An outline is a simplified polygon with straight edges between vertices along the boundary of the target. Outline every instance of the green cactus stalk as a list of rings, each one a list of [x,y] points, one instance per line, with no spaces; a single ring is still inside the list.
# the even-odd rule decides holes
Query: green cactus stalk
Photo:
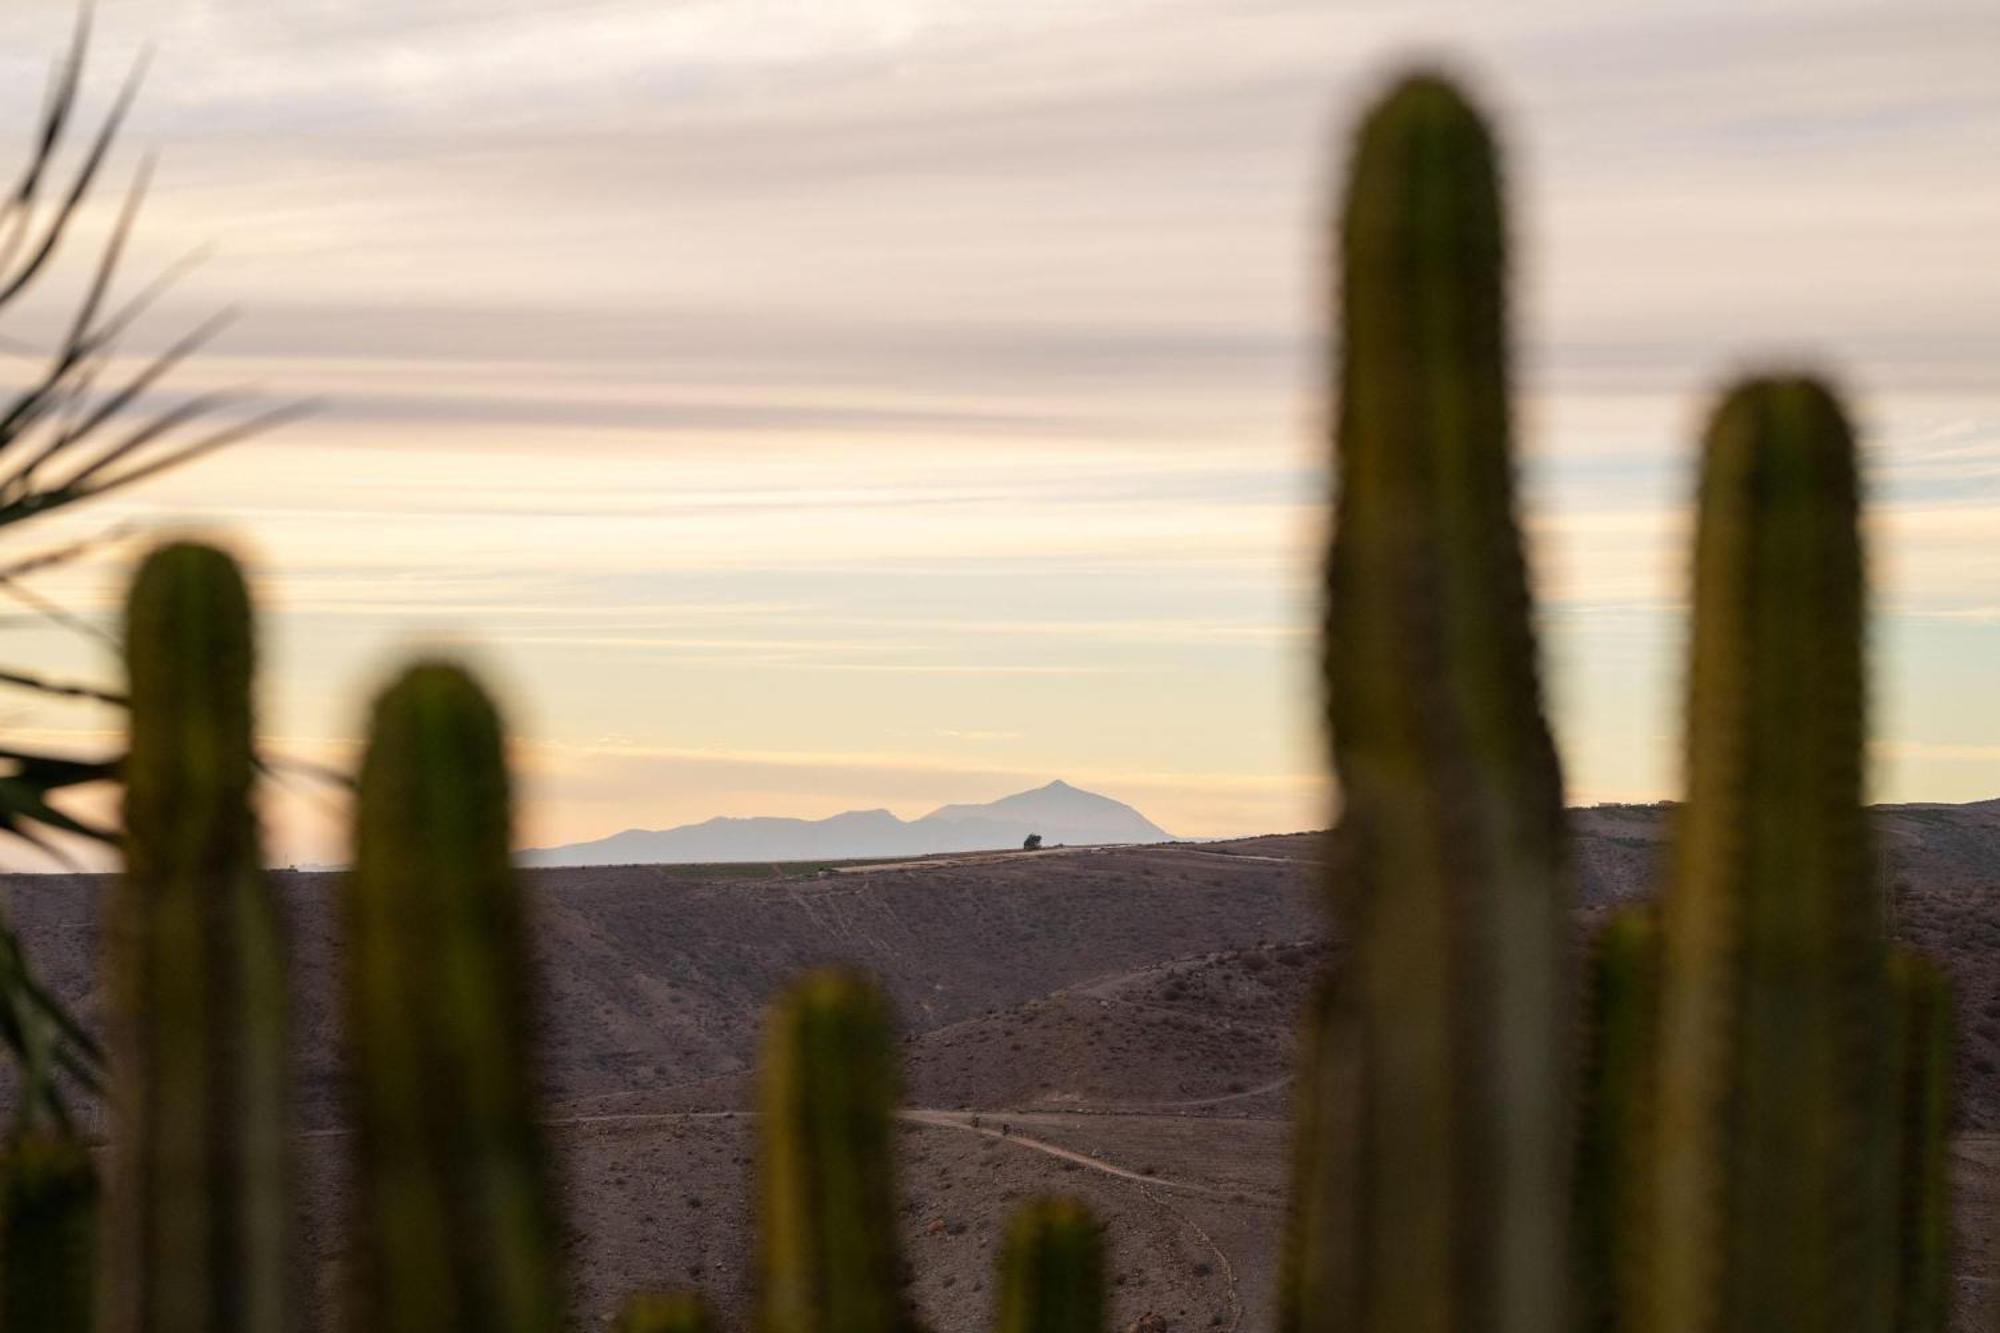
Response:
[[[213,547],[182,543],[154,551],[138,573],[128,603],[126,645],[130,682],[130,746],[125,772],[125,871],[112,894],[106,944],[115,1115],[105,1326],[112,1333],[214,1333],[287,1329],[294,1321],[287,1087],[285,956],[278,908],[263,870],[252,801],[252,624],[248,592],[235,562]]]
[[[1951,1125],[1954,1040],[1953,996],[1949,980],[1940,969],[1909,949],[1892,948],[1887,966],[1895,1027],[1896,1076],[1887,1083],[1897,1096],[1895,1224],[1897,1231],[1894,1311],[1891,1326],[1896,1333],[1944,1333],[1950,1317],[1950,1229],[1949,1138]]]
[[[999,1265],[996,1333],[1102,1333],[1106,1320],[1103,1240],[1100,1225],[1086,1206],[1073,1198],[1051,1197],[1031,1201],[1018,1210],[1009,1227]]]
[[[709,1307],[698,1293],[682,1291],[639,1293],[628,1298],[613,1325],[614,1333],[715,1333],[716,1323]]]
[[[1577,1327],[1592,1333],[1608,1333],[1637,1325],[1642,1256],[1636,1238],[1645,1235],[1645,1183],[1658,1048],[1659,939],[1656,913],[1649,903],[1619,909],[1598,934],[1586,983],[1589,1020],[1583,1072],[1576,1183],[1575,1256],[1578,1270]]]
[[[93,1288],[97,1253],[99,1182],[86,1145],[72,1134],[54,1130],[18,1136],[11,1144],[0,1182],[0,1327],[12,1333],[77,1333],[94,1328]]]
[[[373,1333],[550,1333],[560,1322],[559,1232],[537,1112],[532,1045],[534,1014],[521,892],[511,860],[511,804],[500,717],[478,684],[455,664],[426,663],[407,670],[377,701],[360,782],[354,862],[345,902],[349,949],[346,1002],[357,1130],[357,1298],[352,1303],[353,1327]]]
[[[1480,116],[1447,80],[1421,73],[1395,85],[1364,119],[1355,145],[1345,203],[1337,415],[1338,511],[1329,565],[1326,654],[1333,753],[1343,798],[1333,877],[1350,959],[1320,1054],[1338,1067],[1308,1074],[1308,1087],[1328,1080],[1339,1102],[1313,1118],[1346,1139],[1307,1154],[1329,1172],[1321,1231],[1294,1239],[1291,1272],[1316,1284],[1309,1298],[1283,1297],[1296,1331],[1545,1333],[1568,1320],[1572,1026],[1565,959],[1569,945],[1560,771],[1541,705],[1524,556],[1514,513],[1505,298],[1506,240],[1494,144]]]
[[[1678,818],[1662,921],[1661,1059],[1648,1285],[1651,1327],[1663,1333],[1768,1330],[1862,1333],[1879,1327],[1886,1268],[1874,1255],[1879,1189],[1870,1183],[1871,1093],[1887,1035],[1877,900],[1862,801],[1863,683],[1863,560],[1857,528],[1858,491],[1853,436],[1833,395],[1812,379],[1749,380],[1725,396],[1708,429],[1700,490],[1686,756],[1688,799]]]
[[[830,969],[811,972],[793,984],[775,1005],[765,1036],[760,1075],[761,1132],[760,1333],[899,1333],[912,1327],[903,1296],[892,1159],[892,1114],[898,1092],[888,1007],[872,983],[850,972]]]
[[[1293,1113],[1289,1206],[1280,1258],[1277,1324],[1282,1333],[1321,1327],[1317,1314],[1336,1298],[1347,1258],[1329,1240],[1352,1235],[1359,1218],[1358,1200],[1348,1189],[1360,1170],[1353,1158],[1358,1142],[1355,1125],[1357,1059],[1341,1043],[1351,1042],[1360,1025],[1338,1008],[1354,993],[1351,986],[1323,978],[1310,1001],[1302,1027]]]

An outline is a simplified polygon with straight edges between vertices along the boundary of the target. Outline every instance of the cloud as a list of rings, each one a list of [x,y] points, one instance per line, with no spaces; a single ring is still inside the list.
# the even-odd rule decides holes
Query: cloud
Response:
[[[1502,116],[1514,213],[1524,491],[1577,786],[1641,796],[1669,779],[1694,442],[1714,386],[1741,366],[1795,358],[1839,371],[1869,440],[1876,568],[1893,656],[1890,711],[1942,700],[1972,727],[1994,715],[1932,631],[1986,625],[2000,577],[2000,267],[1996,267],[1999,10],[1980,0],[1633,3],[1327,4],[1322,0],[1111,0],[1064,6],[959,0],[437,0],[100,0],[96,104],[143,40],[162,48],[127,149],[159,145],[164,165],[132,258],[135,276],[207,241],[219,255],[131,346],[156,347],[213,302],[247,309],[184,388],[251,382],[324,400],[318,419],[117,502],[117,517],[227,524],[265,570],[276,726],[321,735],[412,642],[482,643],[552,744],[616,733],[703,752],[853,756],[854,764],[738,765],[720,788],[714,762],[613,763],[632,789],[581,794],[572,768],[548,780],[545,817],[573,837],[641,811],[653,782],[689,817],[704,799],[767,810],[998,794],[934,764],[980,754],[1022,781],[1101,774],[1163,803],[1187,831],[1311,819],[1319,734],[1311,665],[1325,478],[1322,317],[1341,128],[1388,65],[1443,38]],[[0,8],[0,119],[24,125],[74,12],[68,0]],[[50,586],[99,612],[118,603],[113,571],[66,571]],[[1898,770],[1956,792],[1980,780],[1975,759],[1943,759]],[[9,336],[53,337],[61,308],[9,310]]]

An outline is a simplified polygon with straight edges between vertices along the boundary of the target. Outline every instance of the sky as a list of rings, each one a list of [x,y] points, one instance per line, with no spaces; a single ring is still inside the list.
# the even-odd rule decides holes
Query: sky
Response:
[[[1330,810],[1312,655],[1326,479],[1327,252],[1347,126],[1383,80],[1415,59],[1460,70],[1501,125],[1512,214],[1522,480],[1552,711],[1574,803],[1674,795],[1689,494],[1700,421],[1719,387],[1748,368],[1805,363],[1837,375],[1863,433],[1870,487],[1877,799],[1958,801],[2000,795],[2000,28],[1991,0],[1445,4],[1297,0],[644,0],[99,0],[90,100],[101,106],[142,47],[154,56],[119,162],[159,154],[132,272],[207,253],[133,351],[222,306],[241,315],[177,389],[253,385],[270,401],[312,397],[316,413],[78,520],[9,533],[17,551],[115,520],[224,537],[252,562],[264,622],[263,725],[274,753],[350,764],[371,693],[413,652],[463,653],[489,673],[514,723],[523,844],[542,845],[729,814],[801,814],[989,799],[1058,777],[1129,801],[1178,835],[1213,836],[1323,826]],[[73,21],[69,0],[11,0],[0,12],[0,121],[24,147],[48,66]],[[345,841],[337,792],[290,777],[266,810],[278,861],[338,861]],[[115,681],[104,647],[17,609],[0,618],[0,660]],[[116,717],[9,695],[0,704],[9,736],[88,749],[114,743]],[[109,627],[136,545],[36,586]],[[84,280],[88,227],[57,281],[0,333],[31,348]]]

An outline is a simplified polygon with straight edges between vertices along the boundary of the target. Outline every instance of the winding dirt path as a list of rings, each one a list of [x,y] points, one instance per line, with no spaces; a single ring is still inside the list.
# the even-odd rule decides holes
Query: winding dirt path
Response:
[[[969,1132],[1068,1161],[1103,1174],[1135,1182],[1142,1197],[1193,1235],[1212,1255],[1223,1278],[1229,1304],[1229,1321],[1223,1333],[1238,1333],[1244,1312],[1236,1269],[1228,1254],[1195,1219],[1160,1191],[1173,1190],[1276,1206],[1278,1202],[1238,1190],[1228,1190],[1196,1182],[1149,1175],[1124,1168],[1109,1161],[1028,1135],[999,1130],[971,1123],[972,1113],[908,1110],[899,1113],[899,1118],[910,1123]]]
[[[1232,1198],[1239,1192],[1190,1181],[1161,1177],[1127,1169],[1105,1160],[1029,1135],[972,1123],[973,1116],[999,1118],[1002,1124],[1008,1124],[1004,1113],[984,1113],[907,1109],[898,1113],[898,1118],[906,1122],[973,1133],[1059,1158],[1099,1172],[1149,1186],[1154,1185],[1222,1198]]]

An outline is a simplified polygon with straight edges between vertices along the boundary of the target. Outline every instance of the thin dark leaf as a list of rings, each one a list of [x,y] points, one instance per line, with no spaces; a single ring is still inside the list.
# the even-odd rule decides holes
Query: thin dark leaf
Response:
[[[46,225],[40,240],[12,276],[0,280],[0,307],[19,296],[57,253],[62,240],[103,164],[110,147],[137,93],[147,62],[143,56],[130,74],[54,216]]]
[[[92,536],[19,559],[10,564],[0,565],[0,581],[11,581],[65,565],[127,540],[139,529],[132,522],[122,522]]]
[[[0,215],[9,228],[4,243],[0,243],[0,270],[10,267],[24,237],[28,234],[34,202],[41,183],[60,146],[63,131],[76,100],[88,44],[90,21],[89,6],[79,8],[77,30],[66,57],[58,62],[51,82],[34,148],[19,180]]]
[[[125,707],[128,701],[124,695],[91,686],[50,680],[29,673],[0,669],[0,686],[22,689],[55,697],[86,700],[121,707]]]
[[[94,498],[139,482],[255,435],[304,418],[317,409],[317,402],[302,401],[276,408],[222,429],[163,455],[156,455],[152,460],[68,496],[62,503]],[[0,506],[0,527],[8,523],[5,506]]]
[[[234,318],[234,311],[222,311],[202,323],[163,352],[79,422],[60,431],[5,478],[0,478],[0,496],[12,496],[29,488],[37,471],[58,455],[83,443],[118,413],[126,409],[161,378],[215,336]],[[0,420],[0,451],[5,449],[5,422]],[[70,485],[80,479],[72,476]]]

